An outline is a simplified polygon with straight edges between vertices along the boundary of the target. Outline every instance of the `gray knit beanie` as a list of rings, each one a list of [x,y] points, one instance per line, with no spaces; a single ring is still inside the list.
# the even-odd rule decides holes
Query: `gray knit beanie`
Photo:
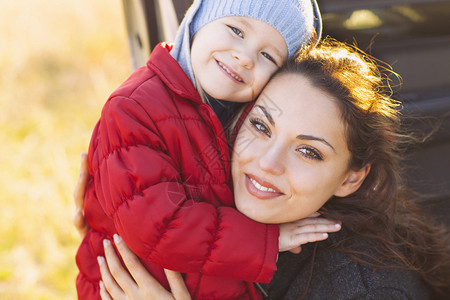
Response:
[[[301,46],[309,44],[315,32],[318,41],[321,35],[322,27],[320,12],[316,0],[195,0],[187,12],[181,24],[174,42],[174,46],[171,52],[172,56],[177,60],[187,75],[195,85],[194,77],[190,60],[190,48],[193,35],[202,27],[210,22],[223,17],[236,16],[252,17],[267,23],[279,31],[284,38],[288,48],[288,56],[292,57]]]

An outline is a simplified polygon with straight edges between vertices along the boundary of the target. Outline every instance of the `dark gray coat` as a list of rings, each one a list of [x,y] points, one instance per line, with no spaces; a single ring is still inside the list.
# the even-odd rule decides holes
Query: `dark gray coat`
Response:
[[[314,263],[314,267],[309,287],[304,299],[314,300],[333,299],[371,299],[394,300],[410,299],[425,300],[431,297],[430,289],[416,273],[400,269],[379,269],[375,270],[366,264],[357,263],[344,253],[327,249],[328,245],[345,237],[344,232],[330,234],[328,241],[318,242]],[[282,299],[286,300],[299,299],[306,289],[307,283],[310,275],[314,244],[302,245],[302,252],[297,255],[287,252],[280,254],[277,264],[278,268],[273,279],[269,284],[261,285],[268,295],[268,299]],[[370,247],[363,245],[357,249],[372,254]]]

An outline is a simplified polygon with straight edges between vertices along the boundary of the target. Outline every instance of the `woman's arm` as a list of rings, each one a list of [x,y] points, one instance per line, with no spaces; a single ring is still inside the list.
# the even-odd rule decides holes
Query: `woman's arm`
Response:
[[[105,240],[104,245],[105,257],[98,257],[102,279],[100,283],[100,293],[103,300],[116,299],[169,299],[186,300],[191,299],[190,295],[185,285],[181,274],[176,272],[164,269],[172,292],[168,291],[153,278],[141,263],[138,258],[127,246],[118,235],[114,235],[114,242],[124,262],[126,267],[130,273],[125,270],[109,240]]]
[[[139,260],[139,259],[127,246],[117,233],[114,237],[114,243],[122,258],[126,268],[122,265],[110,241],[106,239],[104,241],[104,249],[105,257],[98,257],[98,261],[102,278],[100,285],[100,294],[103,300],[136,299],[134,300],[145,299],[191,299],[190,295],[180,273],[164,269],[171,291],[167,291],[157,280],[155,280]],[[307,240],[311,233],[311,226],[321,226],[326,219],[318,218],[319,214],[314,214],[309,217],[304,219],[290,224],[299,228],[300,234],[305,236],[304,239]]]
[[[110,299],[118,300],[119,299],[168,299],[187,300],[191,298],[182,277],[180,273],[164,269],[172,293],[168,291],[156,281],[140,262],[138,258],[127,246],[117,234],[114,238],[118,250],[129,272],[123,268],[115,251],[107,239],[105,242],[105,257],[98,257],[101,272],[103,281],[100,282],[100,293],[103,300]],[[81,155],[80,170],[78,180],[73,194],[75,206],[74,225],[81,237],[84,237],[89,229],[84,216],[84,198],[87,185],[89,180],[87,155],[84,151]]]
[[[320,215],[316,213],[307,218],[294,222],[280,225],[280,251],[284,251],[288,250],[294,253],[298,253],[301,251],[301,247],[293,248],[295,245],[322,240],[327,238],[326,232],[332,232],[340,230],[340,227],[333,228],[331,226],[339,223],[320,218],[314,218]],[[81,237],[84,237],[89,229],[84,216],[84,198],[89,177],[87,158],[87,153],[83,152],[81,156],[80,170],[78,180],[75,189],[73,193],[75,206],[74,225]],[[299,227],[303,226],[308,225],[312,226],[308,234],[304,227],[300,231]],[[282,245],[288,245],[290,244],[293,246],[283,248]],[[313,222],[309,222],[309,220],[314,220]],[[296,236],[296,238],[292,238],[292,236]],[[323,225],[320,227],[317,225]]]
[[[81,157],[81,162],[79,175],[77,183],[73,194],[75,206],[75,213],[73,221],[75,227],[78,232],[83,239],[89,229],[89,227],[86,222],[84,214],[84,198],[88,181],[89,181],[88,165],[87,158],[87,153],[82,152]]]

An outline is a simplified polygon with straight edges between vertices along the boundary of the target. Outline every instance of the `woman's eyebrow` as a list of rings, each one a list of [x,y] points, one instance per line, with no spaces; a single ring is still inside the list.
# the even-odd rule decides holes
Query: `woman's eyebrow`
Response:
[[[266,109],[266,108],[260,105],[255,105],[255,107],[257,107],[261,109],[261,110],[264,114],[268,120],[274,127],[275,123],[271,115]]]
[[[317,137],[310,135],[305,135],[301,134],[296,137],[296,138],[302,140],[312,140],[321,142],[327,145],[336,153],[336,151],[334,147],[324,139],[322,138]]]
[[[321,142],[325,144],[331,148],[334,152],[336,152],[335,148],[329,143],[326,140],[322,138],[310,135],[300,134],[301,135],[297,135],[296,138],[302,140],[312,140]],[[263,113],[267,119],[274,127],[275,123],[271,115],[264,106],[259,105],[255,105],[255,107],[259,108]]]

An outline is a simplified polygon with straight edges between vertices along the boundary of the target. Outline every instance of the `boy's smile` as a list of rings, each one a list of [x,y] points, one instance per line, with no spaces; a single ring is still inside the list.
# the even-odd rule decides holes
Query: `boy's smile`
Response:
[[[232,80],[243,83],[244,82],[243,79],[232,70],[224,64],[222,62],[218,61],[217,60],[218,65],[224,70],[226,74],[232,78]]]
[[[261,91],[272,75],[287,59],[288,49],[283,36],[274,28],[270,25],[257,19],[246,17],[224,17],[211,22],[202,27],[194,36],[191,51],[191,61],[195,78],[197,82],[206,93],[216,99],[238,102],[246,102],[254,100]]]

